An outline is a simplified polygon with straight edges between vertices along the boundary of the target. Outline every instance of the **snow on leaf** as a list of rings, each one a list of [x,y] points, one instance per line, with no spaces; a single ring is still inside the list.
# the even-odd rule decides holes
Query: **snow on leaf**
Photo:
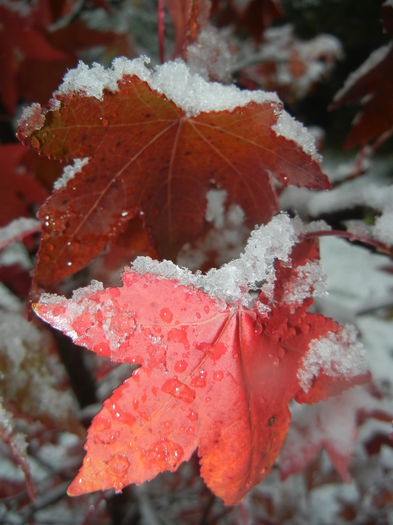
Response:
[[[207,82],[189,70],[182,61],[170,62],[149,70],[145,58],[133,60],[115,59],[111,70],[96,64],[90,69],[82,63],[74,70],[69,71],[48,109],[43,112],[45,123],[37,130],[37,117],[20,121],[19,138],[48,156],[68,162],[72,159],[90,157],[90,161],[67,185],[54,193],[40,209],[39,216],[43,222],[43,235],[35,277],[37,284],[45,288],[80,269],[104,249],[108,241],[117,237],[140,211],[145,214],[147,228],[160,256],[173,257],[185,242],[190,242],[201,233],[204,223],[207,191],[214,185],[225,188],[230,202],[236,202],[243,208],[249,227],[268,221],[278,209],[275,193],[269,177],[270,171],[284,184],[292,184],[322,189],[329,186],[327,178],[321,171],[312,138],[300,124],[286,114],[276,96],[262,91],[241,91],[236,87]]]
[[[290,419],[288,404],[292,398],[302,402],[314,402],[368,379],[362,355],[354,352],[361,362],[355,369],[337,369],[334,375],[321,368],[316,371],[308,392],[304,391],[298,372],[311,349],[310,343],[331,333],[341,333],[342,327],[332,320],[306,311],[313,298],[288,305],[284,300],[288,281],[293,282],[298,267],[304,269],[306,262],[319,259],[317,245],[312,241],[303,241],[296,237],[281,249],[290,256],[276,258],[272,271],[272,242],[264,252],[253,235],[243,255],[233,263],[243,277],[243,296],[234,297],[216,286],[212,288],[207,278],[196,287],[189,274],[178,268],[182,280],[172,277],[165,267],[156,268],[155,274],[127,269],[123,273],[123,287],[104,289],[100,283],[78,290],[71,299],[45,293],[34,309],[39,316],[71,337],[74,342],[116,362],[142,364],[106,401],[89,429],[84,464],[69,488],[70,496],[110,488],[118,490],[131,483],[140,484],[166,470],[173,471],[198,448],[202,476],[208,486],[229,505],[238,503],[252,487],[267,475],[276,459],[288,430]],[[258,249],[260,265],[269,269],[270,294],[256,294],[256,281],[249,276],[257,267]],[[341,358],[333,348],[331,360],[340,363]],[[352,349],[348,346],[341,351],[349,355]],[[267,306],[260,314],[260,304]]]

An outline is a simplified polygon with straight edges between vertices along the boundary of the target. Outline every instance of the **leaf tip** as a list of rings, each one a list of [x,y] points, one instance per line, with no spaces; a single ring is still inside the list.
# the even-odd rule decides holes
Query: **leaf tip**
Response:
[[[34,148],[39,149],[39,142],[37,138],[31,137],[34,132],[41,129],[44,123],[45,119],[45,113],[39,103],[34,103],[24,109],[22,114],[18,122],[18,128],[17,135],[19,140],[26,146],[29,141]],[[37,139],[34,141],[33,139]]]

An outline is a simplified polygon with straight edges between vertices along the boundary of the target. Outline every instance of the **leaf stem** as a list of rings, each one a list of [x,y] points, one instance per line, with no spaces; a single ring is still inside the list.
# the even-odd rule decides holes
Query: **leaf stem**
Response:
[[[393,256],[393,248],[381,242],[366,236],[361,235],[351,232],[344,230],[333,230],[323,230],[308,232],[305,236],[306,240],[307,239],[318,237],[333,236],[342,237],[352,242],[359,242],[370,246],[381,252],[391,256]]]
[[[158,0],[158,9],[157,13],[158,25],[158,33],[159,55],[160,61],[162,64],[165,60],[165,43],[164,39],[165,33],[165,19],[164,0]]]

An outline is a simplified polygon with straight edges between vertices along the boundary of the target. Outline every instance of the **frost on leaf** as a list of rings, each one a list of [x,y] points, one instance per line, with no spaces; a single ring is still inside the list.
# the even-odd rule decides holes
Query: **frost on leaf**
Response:
[[[140,484],[166,470],[173,471],[197,449],[200,460],[202,476],[209,488],[229,505],[238,503],[252,487],[266,476],[274,463],[287,433],[290,420],[288,404],[292,399],[308,403],[321,400],[350,386],[368,380],[366,366],[361,353],[354,353],[359,360],[355,369],[339,368],[343,354],[350,355],[354,348],[344,346],[341,353],[330,348],[330,366],[337,372],[330,375],[330,368],[315,368],[307,393],[298,374],[309,354],[313,355],[312,341],[341,333],[342,327],[331,319],[306,311],[312,302],[313,286],[309,286],[310,296],[290,304],[285,303],[286,290],[306,264],[319,258],[317,244],[302,239],[302,225],[281,214],[265,227],[255,230],[240,258],[208,274],[193,274],[168,262],[156,263],[149,258],[138,259],[134,266],[124,271],[122,287],[104,289],[99,282],[78,290],[71,299],[45,293],[34,309],[39,316],[71,337],[74,342],[115,361],[142,365],[105,402],[101,411],[93,420],[85,447],[87,452],[82,468],[69,488],[70,496],[111,488],[118,490],[131,483]]]
[[[112,68],[106,69],[96,63],[90,68],[82,63],[74,70],[68,72],[48,108],[43,111],[44,124],[36,130],[37,115],[32,126],[29,119],[20,121],[19,138],[45,155],[69,163],[74,159],[91,158],[65,185],[61,185],[38,211],[43,225],[43,234],[35,276],[36,285],[46,288],[85,266],[125,230],[129,221],[143,212],[147,229],[159,256],[173,258],[184,243],[193,241],[203,230],[206,205],[206,194],[213,186],[227,190],[229,203],[236,203],[244,209],[247,226],[268,222],[278,210],[276,195],[270,177],[271,173],[284,185],[290,184],[323,189],[329,186],[327,178],[321,171],[312,136],[283,110],[282,104],[274,94],[257,91],[242,91],[235,87],[211,83],[192,73],[182,61],[169,62],[155,68],[148,68],[146,58],[131,60],[120,58],[114,60]]]

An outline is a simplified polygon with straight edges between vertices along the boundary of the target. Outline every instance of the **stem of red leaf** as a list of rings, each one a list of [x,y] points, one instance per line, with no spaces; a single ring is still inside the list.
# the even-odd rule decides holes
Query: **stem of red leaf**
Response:
[[[164,0],[158,0],[158,10],[157,14],[158,18],[158,35],[159,53],[159,57],[162,64],[165,59],[165,44],[164,40],[165,30],[165,19]]]
[[[366,236],[360,235],[344,230],[321,230],[319,231],[308,232],[304,237],[308,239],[317,237],[332,236],[342,237],[347,239],[352,242],[359,242],[370,246],[381,252],[392,256],[393,252],[392,248],[383,243]]]

